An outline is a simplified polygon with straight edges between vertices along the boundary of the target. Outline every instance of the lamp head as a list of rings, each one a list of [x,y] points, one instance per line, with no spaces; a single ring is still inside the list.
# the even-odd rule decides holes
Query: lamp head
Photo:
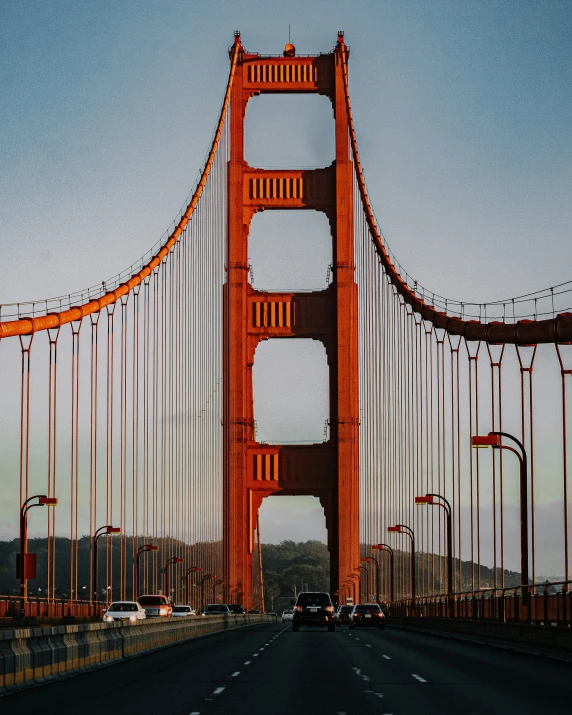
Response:
[[[474,448],[485,448],[490,446],[495,447],[501,447],[501,436],[491,433],[487,435],[473,435],[471,438],[471,446]]]

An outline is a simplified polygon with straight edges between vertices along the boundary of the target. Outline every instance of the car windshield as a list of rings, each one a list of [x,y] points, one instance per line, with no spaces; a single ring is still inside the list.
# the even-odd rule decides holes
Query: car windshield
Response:
[[[113,603],[109,606],[108,610],[118,612],[127,612],[138,611],[136,603],[123,603],[119,602],[117,603]]]
[[[353,607],[351,606],[347,606],[341,606],[339,610],[339,612],[343,613],[347,613],[352,611]]]
[[[298,595],[297,605],[307,607],[325,607],[331,605],[331,601],[327,593],[303,593]]]
[[[226,606],[220,605],[207,605],[206,610],[207,611],[211,611],[228,612],[228,608]]]
[[[174,612],[188,612],[190,611],[190,607],[186,606],[175,606],[173,609]]]
[[[381,610],[379,606],[376,604],[361,604],[355,606],[355,612],[380,611]]]
[[[167,605],[166,598],[162,596],[143,596],[138,599],[141,606],[163,606]]]

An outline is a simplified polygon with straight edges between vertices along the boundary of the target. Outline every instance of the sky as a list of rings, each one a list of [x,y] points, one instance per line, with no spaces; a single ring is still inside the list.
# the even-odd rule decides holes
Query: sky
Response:
[[[66,294],[112,277],[144,254],[164,233],[192,190],[210,144],[228,73],[228,49],[238,28],[247,50],[280,54],[290,32],[299,54],[330,51],[341,29],[350,48],[350,90],[361,155],[372,204],[388,244],[408,273],[429,289],[458,300],[486,302],[550,286],[572,279],[572,3],[567,0],[326,0],[279,2],[268,0],[152,1],[2,0],[0,14],[0,304]],[[255,365],[255,409],[262,440],[320,439],[328,412],[324,349],[311,340],[286,350],[264,345]],[[246,157],[252,166],[324,166],[333,159],[331,104],[324,97],[255,97],[247,112]],[[250,249],[256,288],[324,288],[331,251],[327,230],[317,217],[311,227],[288,224],[288,243],[284,239],[284,224],[269,225],[265,213],[253,221]],[[303,536],[325,539],[322,511],[313,501],[284,497],[280,507],[266,502],[261,513],[267,541]],[[277,411],[271,385],[292,391],[291,398]],[[310,251],[304,230],[316,237]],[[303,365],[306,381],[297,380]]]

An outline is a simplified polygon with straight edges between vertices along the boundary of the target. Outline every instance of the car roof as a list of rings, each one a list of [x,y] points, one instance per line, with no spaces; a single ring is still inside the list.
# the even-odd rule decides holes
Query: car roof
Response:
[[[137,601],[122,601],[117,600],[110,602],[113,604],[126,604],[139,605]]]

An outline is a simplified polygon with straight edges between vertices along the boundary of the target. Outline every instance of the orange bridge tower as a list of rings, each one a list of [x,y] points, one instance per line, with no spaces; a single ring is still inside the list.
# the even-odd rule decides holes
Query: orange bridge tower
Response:
[[[351,160],[342,58],[348,51],[341,32],[333,52],[314,56],[295,56],[293,46],[287,46],[283,56],[264,57],[244,51],[237,32],[233,51],[239,52],[230,99],[230,158],[228,170],[228,237],[224,294],[224,572],[226,597],[251,607],[253,535],[258,511],[264,497],[272,495],[312,495],[319,498],[325,513],[331,559],[331,589],[332,595],[359,565],[358,376],[357,288],[354,278],[354,239],[353,164]],[[330,439],[325,443],[310,445],[269,445],[256,442],[254,431],[252,372],[256,347],[261,340],[303,337],[322,341],[326,350],[329,369],[330,401]],[[251,222],[256,211],[300,209],[323,211],[329,221],[333,243],[333,281],[326,290],[309,293],[272,293],[253,290],[248,280],[248,240]],[[331,98],[335,121],[335,160],[329,167],[313,170],[265,170],[251,167],[244,161],[244,119],[249,98],[264,93],[319,93]]]

